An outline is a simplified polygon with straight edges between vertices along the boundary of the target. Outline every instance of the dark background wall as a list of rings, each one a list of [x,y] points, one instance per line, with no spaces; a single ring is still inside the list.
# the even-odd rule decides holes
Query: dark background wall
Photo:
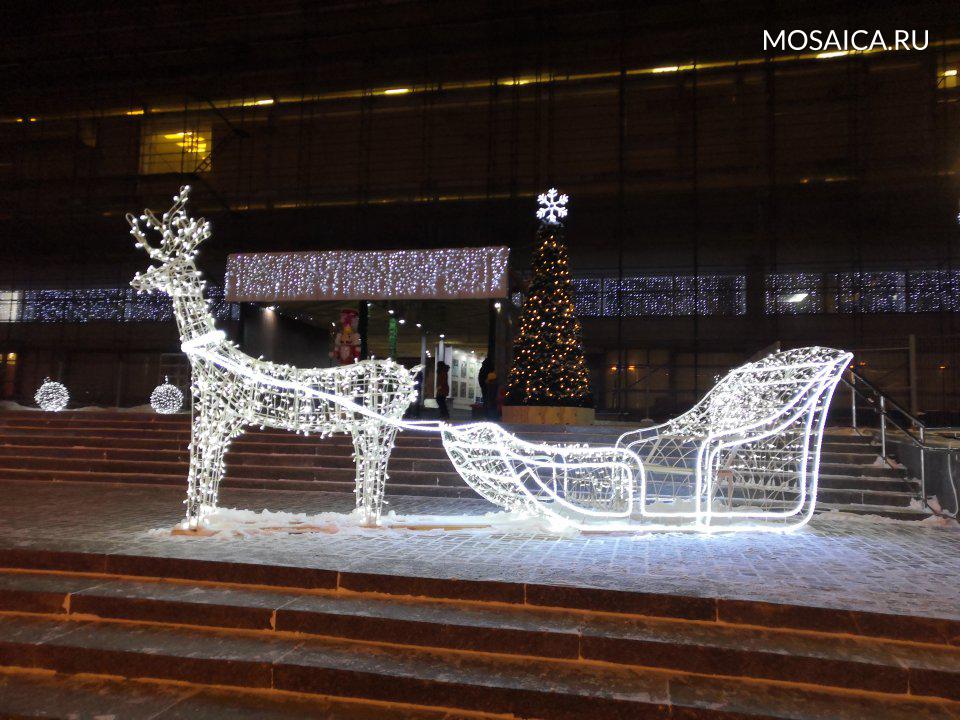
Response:
[[[180,182],[194,185],[196,205],[214,221],[215,233],[200,259],[213,282],[220,282],[226,254],[236,251],[508,244],[515,268],[525,269],[534,228],[532,197],[552,184],[573,196],[567,232],[575,275],[743,273],[750,286],[745,314],[587,318],[583,328],[602,404],[647,411],[652,390],[664,405],[687,403],[708,387],[716,373],[772,342],[832,344],[859,350],[875,380],[903,392],[908,334],[918,336],[922,405],[946,413],[956,406],[957,319],[954,311],[913,313],[827,312],[797,316],[766,312],[762,292],[767,275],[956,268],[958,131],[956,73],[960,60],[960,17],[953,2],[480,2],[308,3],[274,2],[43,4],[31,14],[10,12],[0,21],[0,246],[0,289],[122,287],[146,262],[129,243],[122,213],[147,205],[161,208]],[[0,351],[18,353],[17,397],[30,396],[37,374],[67,372],[88,378],[90,400],[134,400],[112,383],[119,368],[177,350],[172,323],[17,323],[0,323]],[[764,28],[929,29],[929,49],[822,58],[763,52]],[[154,139],[179,132],[204,140],[178,154]],[[97,353],[81,373],[75,353]]]
[[[330,337],[327,331],[305,323],[298,322],[282,314],[266,309],[245,305],[242,310],[242,333],[239,341],[244,350],[253,356],[261,356],[270,361],[304,367],[317,367],[329,365]]]

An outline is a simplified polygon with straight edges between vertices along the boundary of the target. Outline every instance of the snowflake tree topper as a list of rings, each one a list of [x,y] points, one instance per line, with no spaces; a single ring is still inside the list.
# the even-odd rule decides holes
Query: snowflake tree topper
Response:
[[[541,206],[536,213],[537,218],[544,224],[555,225],[559,224],[560,219],[565,218],[569,212],[565,206],[569,200],[568,194],[558,194],[557,188],[551,188],[545,193],[538,195],[538,201]]]

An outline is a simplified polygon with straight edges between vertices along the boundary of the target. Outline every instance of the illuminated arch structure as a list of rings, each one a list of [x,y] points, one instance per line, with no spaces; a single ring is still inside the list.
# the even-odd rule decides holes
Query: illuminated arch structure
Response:
[[[774,354],[732,370],[691,410],[668,423],[623,434],[615,447],[559,447],[523,442],[491,423],[442,427],[444,446],[461,475],[481,496],[505,509],[538,516],[556,527],[613,530],[788,530],[804,525],[812,516],[816,502],[822,434],[833,392],[852,355],[828,348],[808,347]]]
[[[147,209],[139,218],[127,215],[136,244],[147,252],[154,264],[143,274],[138,273],[131,284],[138,291],[162,290],[171,296],[183,350],[189,357],[192,368],[192,390],[196,399],[192,427],[185,528],[197,528],[217,507],[220,482],[224,473],[224,456],[232,440],[250,426],[279,428],[309,434],[351,433],[353,439],[356,469],[356,502],[365,523],[375,525],[380,516],[388,461],[400,419],[414,397],[415,373],[390,360],[365,361],[337,368],[299,368],[248,357],[216,327],[203,294],[204,282],[194,263],[197,247],[212,234],[207,220],[190,218],[185,209],[190,189],[186,185],[160,219]],[[160,234],[158,246],[149,245],[141,223]]]

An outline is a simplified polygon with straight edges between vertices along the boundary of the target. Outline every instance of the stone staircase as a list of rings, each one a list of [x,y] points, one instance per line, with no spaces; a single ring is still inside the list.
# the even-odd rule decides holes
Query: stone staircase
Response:
[[[25,411],[0,413],[0,478],[10,479],[182,485],[188,471],[189,417],[117,412],[68,412],[55,414]],[[343,435],[322,439],[271,430],[253,430],[234,441],[228,454],[225,486],[233,487],[352,492],[354,473],[350,437]],[[882,464],[870,438],[842,431],[830,431],[825,438],[821,467],[819,501],[821,509],[880,514],[906,519],[927,517],[925,512],[910,507],[917,487],[902,471]],[[391,457],[387,493],[445,497],[476,497],[453,469],[437,436],[402,432]],[[526,439],[555,443],[613,444],[625,427],[599,425],[586,427],[515,426],[510,429]]]
[[[797,719],[946,720],[960,717],[960,622],[857,611],[556,586],[379,575],[142,556],[0,548],[0,717],[97,718],[377,718],[626,718]]]

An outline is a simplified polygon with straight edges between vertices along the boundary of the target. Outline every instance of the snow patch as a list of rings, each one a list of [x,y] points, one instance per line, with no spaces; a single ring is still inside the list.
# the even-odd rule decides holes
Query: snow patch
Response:
[[[206,518],[203,529],[196,537],[252,538],[280,534],[284,535],[335,534],[358,535],[387,532],[396,533],[441,534],[466,531],[485,534],[549,532],[553,535],[578,534],[575,530],[571,533],[559,533],[544,522],[516,512],[493,512],[482,514],[444,515],[401,515],[392,510],[382,516],[380,525],[376,527],[364,526],[361,512],[342,513],[328,512],[313,514],[265,510],[258,511],[230,508],[220,508]],[[149,536],[171,535],[175,530],[161,528],[148,531]]]
[[[67,408],[64,412],[95,412],[126,413],[143,413],[156,414],[151,405],[146,404],[130,407],[113,407],[87,406],[76,408]],[[5,400],[0,402],[0,411],[13,411],[20,412],[24,411],[41,412],[46,412],[35,406],[25,406],[13,401]]]
[[[921,526],[939,528],[960,532],[960,524],[956,520],[931,513],[921,520],[901,519],[893,518],[880,515],[852,513],[839,510],[831,510],[817,517],[828,518],[831,523],[836,521],[853,524],[891,524],[912,527]],[[917,500],[909,506],[913,509],[923,509]],[[812,521],[816,523],[816,518]]]

